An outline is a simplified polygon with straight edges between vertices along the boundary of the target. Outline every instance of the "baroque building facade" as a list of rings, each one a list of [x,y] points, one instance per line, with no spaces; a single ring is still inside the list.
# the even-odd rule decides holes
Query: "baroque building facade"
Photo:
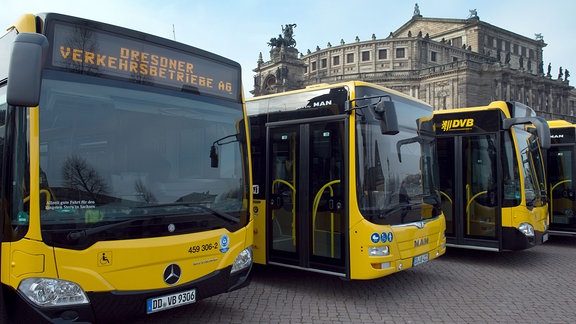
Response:
[[[320,83],[333,83],[348,80],[360,80],[374,83],[397,90],[426,102],[436,109],[449,109],[485,105],[494,100],[516,101],[529,105],[541,116],[547,119],[563,119],[576,122],[576,91],[569,84],[570,71],[560,68],[554,74],[551,63],[544,67],[543,48],[547,45],[539,34],[532,39],[481,21],[474,9],[467,19],[426,18],[421,15],[416,4],[413,17],[385,39],[377,39],[374,34],[370,40],[362,41],[357,37],[354,43],[346,44],[343,40],[336,46],[329,44],[322,50],[318,46],[314,52],[299,55],[293,35],[294,24],[283,26],[283,35],[270,39],[270,61],[264,61],[261,53],[254,71],[254,89],[250,92],[256,96],[293,90]]]

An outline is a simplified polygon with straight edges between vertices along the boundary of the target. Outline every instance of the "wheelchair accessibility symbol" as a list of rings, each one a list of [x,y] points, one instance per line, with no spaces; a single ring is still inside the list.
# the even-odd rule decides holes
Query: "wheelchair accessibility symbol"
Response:
[[[108,266],[112,265],[112,252],[110,251],[107,251],[103,252],[99,252],[98,255],[98,266]]]

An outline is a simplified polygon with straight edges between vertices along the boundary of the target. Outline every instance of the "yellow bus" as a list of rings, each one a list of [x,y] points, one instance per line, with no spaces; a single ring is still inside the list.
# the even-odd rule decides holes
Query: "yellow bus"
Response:
[[[2,322],[10,321],[35,323],[41,321],[116,322],[125,317],[144,315],[187,304],[246,286],[252,266],[252,237],[250,165],[248,131],[239,64],[211,53],[169,40],[98,22],[52,13],[23,15],[0,39],[0,148],[1,156],[0,192],[1,290]]]
[[[369,279],[382,277],[423,263],[445,254],[445,220],[440,208],[434,136],[431,126],[432,108],[428,105],[395,91],[363,82],[351,81],[342,83],[313,86],[305,89],[246,99],[251,131],[253,171],[254,217],[254,263],[275,265],[338,276],[347,279]]]
[[[576,171],[575,153],[576,143],[576,125],[563,120],[552,120],[547,122],[550,126],[551,140],[551,146],[547,151],[547,170],[549,200],[550,220],[550,224],[549,231],[550,235],[563,235],[572,236],[576,235],[576,198],[574,190],[574,186]]]
[[[442,199],[442,206],[446,219],[447,246],[494,251],[517,250],[529,248],[547,241],[548,229],[546,182],[544,170],[544,161],[541,149],[550,146],[550,130],[545,120],[537,116],[531,108],[519,103],[496,101],[487,106],[435,111],[433,117],[438,149],[440,172],[440,184]],[[526,130],[526,125],[534,126],[537,131],[534,135]]]

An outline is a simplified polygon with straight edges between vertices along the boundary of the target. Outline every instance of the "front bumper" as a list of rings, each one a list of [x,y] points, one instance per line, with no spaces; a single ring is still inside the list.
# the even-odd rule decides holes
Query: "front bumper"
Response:
[[[87,292],[90,304],[60,307],[40,308],[30,302],[11,288],[3,287],[5,301],[9,311],[9,320],[18,323],[24,322],[31,323],[104,323],[116,322],[126,319],[146,315],[147,301],[150,298],[171,294],[196,288],[196,301],[220,294],[229,292],[244,287],[250,283],[251,267],[242,270],[230,275],[231,266],[214,272],[209,275],[176,287],[158,290],[142,291],[120,291],[98,292]]]
[[[547,240],[548,236],[548,232],[543,232],[535,231],[533,237],[529,237],[520,232],[517,228],[507,227],[503,227],[502,232],[502,249],[511,251],[528,249],[541,244]]]

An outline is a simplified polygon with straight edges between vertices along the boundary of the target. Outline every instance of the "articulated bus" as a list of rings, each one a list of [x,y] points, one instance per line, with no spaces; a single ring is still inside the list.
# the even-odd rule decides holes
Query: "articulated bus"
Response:
[[[563,120],[552,120],[547,122],[550,126],[551,140],[551,146],[547,151],[547,170],[549,200],[550,222],[549,231],[550,235],[567,235],[572,236],[576,235],[576,198],[574,190],[575,177],[576,173],[575,151],[576,147],[576,125]]]
[[[17,21],[0,40],[0,162],[1,315],[0,322],[116,322],[123,318],[161,311],[240,288],[248,284],[252,263],[251,186],[248,127],[241,83],[240,64],[211,53],[169,40],[106,24],[58,14],[46,13],[37,15],[27,14]]]
[[[445,221],[440,206],[434,135],[431,122],[432,108],[428,105],[395,91],[363,82],[352,81],[337,84],[313,86],[305,89],[246,99],[250,122],[252,146],[254,210],[254,263],[274,265],[338,276],[344,279],[374,279],[407,269],[445,254]]]
[[[437,138],[440,172],[440,183],[443,209],[446,219],[447,246],[492,251],[505,251],[526,249],[547,241],[548,219],[547,215],[548,209],[543,155],[541,148],[549,148],[550,132],[547,122],[524,104],[495,101],[487,106],[435,111],[433,119]],[[526,125],[533,126],[537,131],[537,135],[527,131]]]

